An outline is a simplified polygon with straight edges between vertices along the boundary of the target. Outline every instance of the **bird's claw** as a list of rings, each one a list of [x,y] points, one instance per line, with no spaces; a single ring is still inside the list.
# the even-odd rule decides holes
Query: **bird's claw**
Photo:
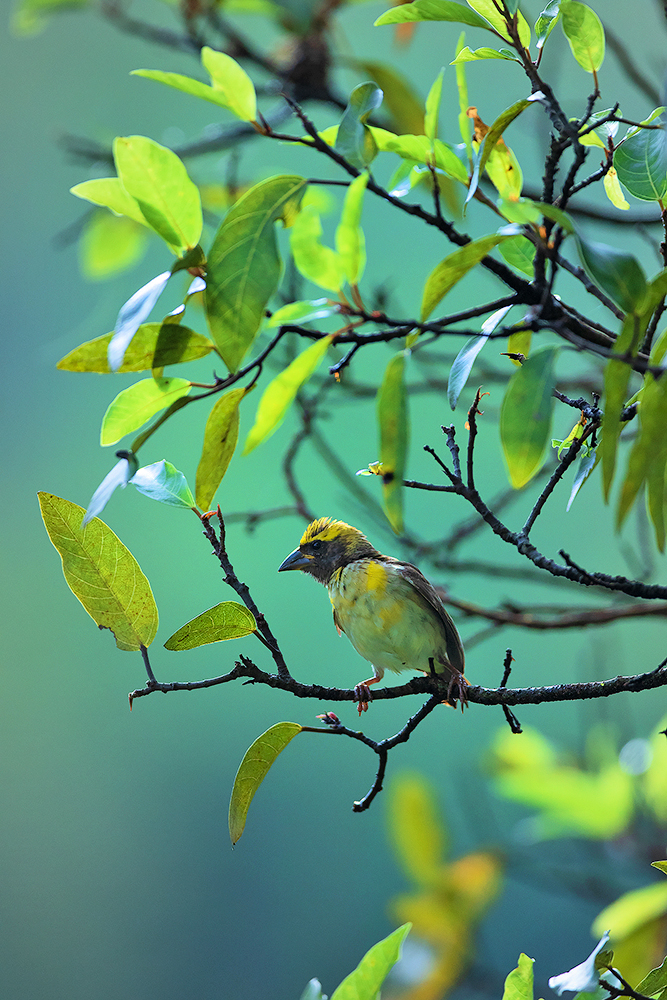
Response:
[[[368,710],[369,701],[373,698],[372,697],[369,686],[367,682],[362,682],[354,686],[355,698],[357,702],[357,707],[359,716]]]

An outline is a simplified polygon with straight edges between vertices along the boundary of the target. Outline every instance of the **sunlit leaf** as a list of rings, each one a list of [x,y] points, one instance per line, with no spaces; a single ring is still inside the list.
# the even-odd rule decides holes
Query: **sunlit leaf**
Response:
[[[578,233],[576,238],[580,258],[585,269],[589,275],[604,292],[625,312],[636,311],[645,296],[647,286],[645,273],[640,263],[631,253],[608,245],[588,240]]]
[[[169,245],[183,251],[198,244],[203,225],[200,195],[196,186],[190,179],[184,165],[178,156],[167,148],[144,136],[116,137],[113,147],[114,157],[119,177],[127,193],[135,199],[148,223]]]
[[[455,61],[455,68],[459,106],[458,122],[460,134],[465,146],[467,161],[472,165],[472,123],[467,113],[470,102],[468,94],[465,65]],[[457,56],[465,46],[465,32],[461,32],[457,41],[455,52]]]
[[[263,320],[267,303],[277,286],[281,271],[281,263],[276,241],[275,224],[280,218],[287,227],[291,224],[298,209],[307,183],[302,177],[284,175],[270,178],[256,185],[235,203],[219,228],[208,256],[206,299],[207,317],[212,338],[230,371],[235,372],[254,342]]]
[[[542,98],[542,93],[538,92],[530,97],[516,102],[500,114],[493,123],[486,134],[480,151],[480,155],[475,165],[466,202],[472,198],[478,185],[479,178],[487,167],[489,159],[493,153],[497,151],[504,132],[515,119],[529,106]],[[516,193],[520,193],[521,186],[519,182],[519,187]],[[515,161],[517,168],[519,162]]]
[[[516,354],[517,355],[523,355],[526,359],[530,352],[532,340],[532,331],[529,329],[523,329],[512,332],[508,339],[507,351],[508,355]],[[516,360],[510,357],[512,364],[519,368],[522,364],[522,360]]]
[[[602,928],[609,930],[612,943],[626,938],[644,924],[658,917],[664,917],[667,912],[667,881],[661,879],[660,881],[625,893],[604,909],[596,918],[592,926],[593,935],[604,934]]]
[[[226,472],[236,447],[239,429],[239,405],[246,392],[246,388],[236,388],[222,395],[216,402],[209,415],[205,429],[202,452],[196,475],[196,500],[199,507],[205,511],[209,509],[214,496]]]
[[[667,988],[667,958],[666,958],[659,967],[654,969],[640,982],[636,985],[636,992],[640,993],[644,996],[652,996],[663,993]],[[653,866],[658,867],[663,871],[667,870],[667,862],[652,862]]]
[[[338,253],[321,242],[322,228],[319,212],[313,206],[305,206],[295,220],[290,233],[290,247],[296,268],[304,277],[320,287],[337,293],[343,285],[345,278],[342,261]]]
[[[395,7],[385,12],[374,22],[375,26],[390,24],[435,20],[456,22],[492,30],[489,22],[474,11],[455,0],[414,0],[414,2]]]
[[[115,490],[120,487],[124,489],[138,468],[138,462],[135,455],[129,451],[125,453],[118,453],[123,455],[96,489],[87,507],[82,523],[82,528],[90,521],[101,514]]]
[[[345,978],[332,995],[331,1000],[375,1000],[388,973],[400,957],[402,944],[410,930],[411,924],[405,924],[370,949],[353,972]]]
[[[446,843],[446,832],[440,820],[432,786],[423,777],[416,775],[403,775],[394,781],[391,787],[388,814],[389,832],[395,851],[402,866],[410,878],[423,886],[435,882],[445,859]]]
[[[499,10],[494,0],[468,0],[469,5],[489,22],[495,31],[508,41],[512,41],[505,18]],[[524,48],[529,48],[531,39],[531,30],[521,12],[517,10],[517,24],[520,42]]]
[[[560,0],[549,0],[544,9],[539,15],[534,27],[536,38],[536,46],[539,51],[542,48],[560,18]]]
[[[125,354],[134,336],[139,328],[149,316],[172,275],[172,271],[166,271],[158,275],[135,292],[120,309],[113,334],[109,342],[107,350],[107,356],[109,368],[112,372],[118,371],[122,366]]]
[[[377,154],[378,150],[371,131],[366,123],[371,114],[382,104],[383,91],[373,83],[364,83],[354,88],[338,128],[335,146],[336,151],[355,167],[361,169],[369,165]]]
[[[536,251],[535,245],[524,236],[517,235],[511,238],[499,245],[499,252],[506,262],[532,279],[534,275],[534,268],[533,264]]]
[[[500,432],[503,451],[508,468],[511,483],[515,489],[521,488],[533,477],[542,465],[545,450],[549,441],[555,379],[553,368],[558,348],[547,347],[533,353],[513,375],[508,385],[501,408],[500,421]]]
[[[654,475],[659,483],[664,486],[667,457],[667,443],[665,431],[667,424],[667,377],[656,378],[650,373],[646,373],[638,414],[639,424],[639,431],[633,443],[628,459],[627,469],[619,497],[616,522],[619,529],[650,474]],[[661,495],[664,499],[664,488]]]
[[[438,131],[438,122],[442,93],[444,71],[443,67],[431,87],[425,103],[424,129],[424,133],[432,144],[437,137]]]
[[[608,498],[615,470],[618,439],[622,426],[620,418],[626,401],[632,366],[614,355],[635,357],[638,349],[644,326],[637,315],[629,312],[613,348],[613,355],[608,359],[604,372],[604,413],[601,439],[599,447],[603,478],[603,493],[606,501]]]
[[[520,953],[518,965],[506,978],[504,986],[503,1000],[533,1000],[533,966],[534,960],[523,953]]]
[[[232,846],[236,844],[243,833],[250,804],[259,786],[277,757],[295,736],[302,731],[302,726],[289,722],[282,722],[273,726],[260,736],[250,747],[246,753],[236,774],[229,807],[229,829]]]
[[[455,59],[449,65],[455,65],[459,63],[494,59],[518,61],[517,55],[510,50],[506,49],[499,50],[488,47],[481,47],[472,51],[467,45],[457,54]]]
[[[340,222],[336,230],[335,238],[337,251],[347,279],[351,285],[357,285],[361,279],[364,271],[366,262],[365,239],[361,224],[361,218],[364,196],[369,177],[365,171],[353,180],[346,192]]]
[[[184,475],[165,459],[147,466],[138,469],[130,481],[137,489],[141,493],[152,499],[167,505],[191,509],[195,508],[195,499],[191,492]]]
[[[118,648],[128,651],[138,651],[142,646],[148,647],[155,637],[158,625],[158,615],[150,585],[133,556],[106,524],[96,518],[83,528],[82,521],[85,512],[80,506],[48,493],[38,493],[42,517],[51,541],[61,556],[65,578],[69,587],[99,628],[108,628],[113,632]]]
[[[617,172],[612,166],[605,175],[603,182],[604,189],[610,202],[617,208],[621,210],[628,210],[630,206],[623,193],[619,180]]]
[[[475,360],[480,351],[488,339],[489,335],[505,317],[512,306],[506,306],[489,316],[482,326],[481,336],[472,338],[463,346],[452,364],[448,379],[448,401],[453,411],[455,409],[459,396],[467,381]]]
[[[247,437],[243,453],[247,454],[270,436],[279,427],[302,385],[310,378],[321,362],[333,339],[332,335],[320,339],[297,356],[288,367],[269,383],[260,399],[254,424]]]
[[[244,637],[257,631],[257,624],[253,615],[245,606],[237,602],[225,601],[200,614],[177,630],[164,644],[166,649],[174,651],[189,650],[204,645]]]
[[[94,212],[85,227],[79,243],[79,258],[82,272],[87,279],[94,281],[104,280],[128,268],[142,258],[148,244],[148,234],[145,227],[128,218],[100,211]]]
[[[403,529],[403,479],[409,439],[409,424],[406,393],[404,382],[405,354],[401,352],[393,357],[388,363],[382,383],[377,394],[377,416],[379,431],[379,451],[382,468],[383,495],[385,512],[394,531],[399,535]]]
[[[519,163],[513,151],[503,142],[499,141],[491,152],[485,164],[486,173],[501,198],[514,200],[520,196],[523,184],[523,174]]]
[[[170,365],[194,360],[204,357],[214,349],[212,343],[208,338],[181,324],[165,323],[148,323],[139,327],[126,351],[118,372],[135,372],[155,369]],[[108,362],[107,351],[113,332],[85,343],[76,348],[58,362],[57,369],[70,371],[107,373],[111,371]]]
[[[640,129],[627,136],[615,149],[613,163],[620,181],[634,197],[645,201],[658,201],[663,199],[667,193],[667,133],[663,127],[651,129]]]
[[[314,300],[305,300],[289,303],[275,311],[267,322],[267,328],[274,328],[282,325],[303,324],[318,319],[326,318],[340,312],[340,303],[332,302],[325,298]]]
[[[137,429],[153,416],[190,392],[191,382],[181,378],[149,378],[138,382],[119,393],[109,405],[102,421],[101,438],[102,446],[112,445],[132,431]]]
[[[441,140],[435,139],[432,143],[426,136],[412,135],[397,136],[383,129],[371,127],[371,131],[380,151],[393,152],[406,159],[425,164],[432,162],[434,166],[440,169],[449,176],[466,184],[468,179],[466,168],[453,149]]]
[[[509,238],[509,236],[496,233],[471,242],[453,252],[436,266],[427,279],[424,288],[421,311],[421,321],[426,320],[436,306],[451,289],[496,246]]]
[[[605,52],[605,38],[602,23],[596,13],[587,5],[576,0],[561,0],[560,4],[561,20],[562,27],[570,45],[574,57],[582,68],[591,73],[598,71],[602,64]]]
[[[118,177],[92,179],[78,184],[71,188],[70,192],[75,196],[99,206],[109,208],[113,213],[129,218],[145,227],[152,228],[144,216],[135,198],[131,197],[125,189]]]

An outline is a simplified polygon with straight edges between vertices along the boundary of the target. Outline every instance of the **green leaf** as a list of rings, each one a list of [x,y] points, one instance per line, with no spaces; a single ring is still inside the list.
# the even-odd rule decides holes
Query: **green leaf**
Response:
[[[407,135],[397,136],[386,130],[375,127],[370,127],[378,148],[381,152],[388,151],[393,152],[406,159],[419,163],[427,164],[431,163],[449,176],[467,185],[468,181],[468,174],[465,166],[452,148],[437,138],[431,143],[426,136],[419,135]]]
[[[345,280],[343,264],[339,255],[333,249],[321,243],[322,229],[319,212],[312,206],[305,206],[295,220],[290,233],[290,247],[296,268],[306,279],[323,288],[338,294]]]
[[[466,203],[473,197],[479,182],[479,178],[483,173],[492,154],[498,152],[498,143],[507,127],[530,105],[544,96],[540,92],[527,99],[523,99],[515,103],[504,111],[496,119],[485,136],[480,152],[470,183],[469,191],[466,199]]]
[[[437,137],[438,129],[438,120],[442,95],[443,80],[445,71],[443,66],[431,87],[425,103],[424,132],[427,138],[433,144]]]
[[[402,943],[411,929],[412,924],[406,923],[372,947],[365,955],[355,970],[345,978],[332,995],[331,1000],[375,1000],[386,977],[400,957]]]
[[[594,935],[605,933],[602,929],[609,930],[612,942],[623,940],[642,926],[652,920],[663,917],[667,912],[667,882],[663,880],[624,894],[604,909],[596,918],[592,926]]]
[[[375,26],[391,24],[436,20],[456,22],[492,30],[489,22],[474,11],[455,0],[414,0],[414,2],[393,8],[385,12],[374,22]]]
[[[249,76],[235,60],[223,53],[204,46],[201,52],[201,60],[211,79],[211,86],[182,74],[143,69],[135,70],[131,74],[154,80],[191,95],[229,109],[234,114],[243,121],[254,122],[257,116],[256,95],[254,86]]]
[[[113,632],[118,649],[136,651],[151,644],[158,628],[158,613],[149,583],[133,556],[106,524],[96,518],[83,528],[82,521],[85,511],[79,506],[49,493],[40,492],[38,496],[43,520],[52,543],[61,556],[65,578],[69,587],[99,628],[108,628]]]
[[[599,448],[603,477],[603,496],[608,499],[616,464],[617,445],[622,426],[620,416],[625,405],[632,368],[628,362],[619,360],[618,355],[628,355],[630,359],[636,356],[646,324],[636,314],[628,313],[620,333],[613,347],[613,355],[608,359],[604,372],[604,413],[601,439]]]
[[[452,365],[448,379],[448,400],[452,410],[456,407],[460,393],[466,384],[476,358],[487,340],[489,335],[509,312],[512,306],[506,306],[495,312],[483,323],[481,336],[469,339],[459,352]]]
[[[454,60],[450,62],[450,65],[456,65],[460,63],[467,62],[496,59],[502,60],[519,61],[516,55],[510,50],[505,49],[501,50],[497,50],[489,47],[481,47],[475,50],[471,50],[468,46],[464,46],[457,54]]]
[[[82,272],[87,279],[93,281],[104,280],[128,268],[140,260],[146,249],[148,241],[148,234],[145,227],[128,218],[115,216],[106,211],[94,212],[86,224],[79,243],[79,258]]]
[[[268,384],[259,402],[255,422],[246,439],[243,455],[247,454],[274,433],[282,422],[298,391],[317,369],[333,339],[333,334],[317,341],[297,356],[286,369]]]
[[[362,60],[353,62],[355,66],[374,80],[384,93],[383,109],[391,115],[392,125],[397,132],[421,134],[424,130],[424,112],[421,100],[416,94],[411,83],[394,68],[383,63]]]
[[[365,239],[361,224],[361,216],[364,196],[369,178],[368,173],[362,173],[352,181],[346,192],[340,222],[336,230],[335,239],[336,247],[345,275],[351,286],[357,286],[364,272],[366,260]]]
[[[120,392],[110,404],[103,418],[101,433],[101,446],[113,445],[124,436],[140,427],[153,416],[190,392],[191,382],[181,378],[149,378],[140,381]]]
[[[197,187],[190,179],[184,165],[177,155],[167,148],[144,136],[116,137],[113,147],[114,157],[120,181],[128,194],[136,200],[147,222],[169,245],[181,252],[198,244],[203,224],[200,194]]]
[[[229,807],[229,829],[232,846],[237,843],[244,831],[248,810],[255,793],[277,757],[295,736],[302,731],[302,726],[289,722],[282,722],[273,726],[260,736],[250,747],[246,753],[236,774]]]
[[[283,325],[302,324],[318,319],[327,318],[340,312],[340,303],[331,301],[325,298],[314,300],[302,300],[289,303],[275,311],[267,322],[267,328],[275,328]]]
[[[585,270],[597,285],[625,312],[637,311],[646,293],[647,285],[645,273],[641,265],[631,253],[614,247],[588,240],[577,233],[576,240],[580,258]]]
[[[605,38],[602,23],[596,13],[588,6],[575,0],[560,0],[561,23],[576,61],[588,72],[593,73],[599,70],[603,62],[605,51]]]
[[[383,381],[377,393],[377,416],[379,431],[379,451],[382,474],[384,509],[393,530],[399,535],[403,529],[403,483],[409,436],[409,422],[404,381],[405,353],[401,352],[390,360],[385,371]]]
[[[539,15],[534,27],[536,38],[536,46],[538,51],[543,47],[551,32],[558,22],[560,18],[560,0],[549,0],[544,9]]]
[[[81,199],[86,200],[96,205],[107,208],[118,215],[124,216],[146,227],[152,228],[143,214],[135,198],[131,197],[126,190],[118,177],[92,179],[76,185],[70,189],[70,193]]]
[[[459,105],[458,121],[460,134],[466,149],[467,160],[471,165],[473,156],[472,141],[472,122],[467,113],[470,102],[468,95],[465,67],[463,63],[459,63],[455,62],[455,67]],[[462,50],[465,42],[465,32],[461,32],[457,41],[456,52],[457,57]]]
[[[102,513],[113,493],[119,487],[124,489],[138,468],[138,462],[135,455],[130,452],[119,452],[120,460],[110,471],[94,492],[86,510],[81,526],[85,527],[87,523]]]
[[[636,987],[636,992],[643,994],[645,996],[651,996],[659,993],[667,988],[667,957],[659,967],[652,970],[648,974]],[[667,871],[667,862],[652,862],[652,865],[663,871]]]
[[[165,648],[172,651],[181,651],[193,649],[203,645],[245,637],[257,631],[257,623],[252,613],[243,605],[237,602],[225,601],[200,614],[179,628],[164,644]]]
[[[500,12],[494,0],[468,0],[469,4],[476,12],[484,17],[498,34],[507,41],[511,41],[505,17]],[[520,41],[524,48],[529,48],[531,40],[531,29],[519,10],[516,15]]]
[[[140,468],[135,474],[130,481],[137,489],[141,493],[154,500],[168,505],[190,509],[195,508],[195,499],[191,492],[184,475],[171,464],[164,459],[151,465]]]
[[[660,498],[660,513],[664,505],[664,493],[665,467],[667,463],[667,443],[665,431],[667,424],[667,374],[663,374],[661,378],[656,379],[651,373],[647,373],[641,393],[639,411],[639,432],[635,438],[629,457],[625,478],[622,486],[618,504],[616,524],[620,528],[644,483],[650,475],[655,476],[658,485],[664,488],[655,490],[655,501]],[[655,524],[655,508],[650,512]],[[656,526],[659,530],[661,521]]]
[[[442,298],[474,267],[496,246],[509,238],[510,236],[496,233],[471,242],[453,252],[438,264],[426,280],[423,295],[421,313],[421,320],[425,321]]]
[[[90,0],[20,0],[13,11],[11,17],[11,31],[18,35],[34,35],[44,28],[50,16],[61,11],[69,11],[75,8],[90,6]]]
[[[518,966],[506,977],[503,995],[503,1000],[533,1000],[533,966],[534,960],[522,953],[519,956]]]
[[[620,181],[630,193],[640,200],[649,201],[661,201],[667,193],[667,135],[663,127],[656,129],[641,129],[627,136],[617,147],[614,153],[613,163]]]
[[[246,392],[245,388],[236,388],[226,393],[217,400],[210,413],[206,424],[201,457],[198,465],[196,477],[196,500],[199,507],[205,511],[209,509],[214,496],[226,472],[236,447],[239,429],[239,405]]]
[[[447,837],[440,818],[432,787],[422,776],[416,774],[403,776],[394,780],[390,790],[388,817],[389,834],[399,861],[410,879],[423,886],[431,885],[438,880],[444,863]]]
[[[368,82],[355,87],[350,96],[349,101],[338,128],[335,146],[336,151],[355,167],[362,170],[374,160],[378,150],[371,131],[366,123],[373,111],[380,107],[383,97],[383,91],[374,83]]]
[[[277,247],[275,224],[280,218],[289,227],[298,209],[307,184],[303,177],[283,175],[270,178],[254,186],[234,205],[223,221],[214,239],[208,258],[205,300],[210,332],[219,352],[231,372],[236,372],[254,342],[263,320],[267,303],[277,287],[281,271],[281,262]]]
[[[126,351],[140,326],[150,314],[172,275],[172,271],[166,271],[158,275],[139,289],[123,305],[118,314],[114,331],[107,348],[107,357],[110,370],[115,373],[121,368]]]
[[[656,861],[651,863],[651,865],[666,874],[667,874],[667,861]]]
[[[520,489],[536,474],[542,464],[544,453],[549,441],[555,379],[553,368],[558,348],[548,347],[532,353],[510,380],[501,408],[500,421],[501,440],[511,482],[515,489]]]
[[[195,360],[207,356],[214,348],[212,342],[206,337],[183,325],[164,322],[144,324],[139,327],[126,351],[118,372],[137,372]],[[57,365],[57,369],[70,371],[107,373],[111,371],[108,362],[107,351],[113,332],[80,345],[60,360]]]
[[[534,275],[534,268],[533,264],[536,252],[536,248],[534,244],[524,236],[518,235],[511,238],[499,245],[499,252],[506,262],[532,279]]]

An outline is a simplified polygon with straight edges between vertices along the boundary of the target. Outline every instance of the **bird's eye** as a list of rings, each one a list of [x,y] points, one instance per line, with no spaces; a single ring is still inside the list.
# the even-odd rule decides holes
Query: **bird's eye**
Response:
[[[316,551],[321,549],[322,545],[322,541],[315,539],[311,544],[311,546],[312,550]]]

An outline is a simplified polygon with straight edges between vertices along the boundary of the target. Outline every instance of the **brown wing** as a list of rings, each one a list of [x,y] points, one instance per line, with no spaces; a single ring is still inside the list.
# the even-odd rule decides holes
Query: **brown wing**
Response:
[[[460,673],[464,672],[465,657],[462,642],[453,621],[444,606],[440,598],[432,585],[417,567],[409,563],[398,560],[392,557],[382,556],[382,560],[397,569],[412,585],[419,594],[429,605],[437,615],[442,623],[445,634],[448,654],[451,666]]]

